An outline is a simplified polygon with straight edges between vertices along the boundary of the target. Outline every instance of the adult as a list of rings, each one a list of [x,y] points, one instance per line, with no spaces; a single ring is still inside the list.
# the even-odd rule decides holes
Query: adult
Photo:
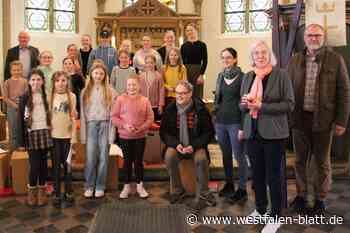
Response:
[[[99,35],[99,46],[91,51],[88,62],[88,70],[90,69],[95,59],[101,59],[104,63],[108,70],[108,74],[110,77],[113,67],[118,64],[117,63],[117,52],[115,48],[111,46],[111,36],[112,36],[111,32],[106,30],[102,30]]]
[[[89,56],[92,50],[92,40],[90,35],[86,34],[83,34],[81,38],[81,47],[78,52],[79,58],[81,62],[81,68],[83,76],[86,77],[88,73],[88,68],[87,70]]]
[[[167,55],[170,50],[170,49],[175,47],[175,39],[176,39],[174,31],[170,30],[169,30],[165,32],[164,39],[164,45],[156,51],[160,54],[160,55],[162,59],[163,64],[165,64],[166,58]]]
[[[253,211],[250,216],[257,217],[267,214],[268,199],[267,196],[267,185],[269,188],[269,192],[271,204],[271,212],[268,214],[272,217],[281,216],[282,204],[282,161],[285,151],[285,140],[289,137],[288,114],[293,110],[295,101],[292,84],[286,72],[274,66],[277,63],[271,50],[264,41],[258,41],[252,45],[250,53],[252,70],[246,74],[242,81],[241,94],[241,102],[240,106],[243,114],[243,135],[239,135],[246,140],[247,146],[247,150],[251,162],[255,195],[255,200],[256,210]],[[267,223],[261,233],[275,233],[281,225],[272,221]]]
[[[238,138],[239,131],[241,131],[241,112],[239,108],[240,98],[240,89],[244,73],[241,70],[237,65],[237,53],[235,49],[231,48],[226,48],[221,53],[223,67],[223,71],[219,73],[216,84],[215,99],[214,104],[215,126],[218,142],[222,151],[226,182],[224,186],[219,192],[219,196],[225,196],[233,203],[242,200],[247,199],[246,185],[248,168],[247,159],[244,153],[242,140]],[[239,187],[236,191],[233,179],[233,151],[238,164]]]
[[[179,81],[175,89],[176,95],[176,101],[169,104],[162,116],[160,131],[161,140],[166,144],[165,161],[169,173],[171,188],[170,203],[179,203],[185,197],[185,191],[181,182],[180,175],[179,166],[181,159],[193,159],[195,164],[196,169],[197,181],[199,189],[199,196],[193,204],[193,208],[199,210],[207,206],[216,206],[215,197],[209,192],[208,183],[209,156],[207,147],[214,135],[214,131],[209,112],[202,101],[196,98],[192,98],[193,92],[193,87],[188,81]]]
[[[333,135],[340,136],[345,132],[349,116],[350,106],[350,88],[348,74],[346,66],[342,57],[331,49],[324,45],[324,37],[325,33],[323,27],[317,24],[311,24],[306,27],[304,36],[304,40],[306,47],[304,51],[296,54],[291,60],[288,65],[288,71],[292,80],[296,102],[296,106],[291,116],[292,130],[296,156],[295,167],[297,195],[292,204],[295,210],[300,213],[306,211],[308,191],[308,179],[312,178],[307,176],[311,165],[315,165],[312,171],[316,176],[312,182],[314,187],[314,197],[315,201],[311,212],[317,214],[323,214],[325,210],[325,205],[324,201],[330,189],[331,175],[330,149]]]
[[[128,52],[129,54],[130,59],[129,64],[131,66],[133,66],[133,58],[135,54],[132,51],[132,44],[131,40],[127,39],[126,39],[122,41],[120,46],[119,51],[123,50]]]
[[[162,67],[162,60],[158,52],[152,48],[152,44],[151,37],[147,35],[144,35],[142,38],[142,48],[137,51],[133,59],[133,65],[138,73],[143,72],[145,69],[145,57],[148,55],[152,55],[156,57],[156,66],[158,71],[160,71]]]
[[[188,80],[194,87],[194,96],[201,98],[203,97],[203,92],[204,78],[203,76],[206,70],[207,66],[208,59],[207,48],[206,44],[198,39],[198,32],[195,25],[191,23],[186,26],[185,31],[187,40],[181,47],[181,52],[182,58],[187,70],[187,76]]]
[[[78,52],[78,48],[76,44],[69,44],[67,47],[67,57],[68,57],[73,60],[74,67],[74,71],[77,73],[81,73],[82,72],[81,67],[81,62],[80,57]]]
[[[40,64],[38,59],[39,55],[39,51],[38,49],[34,47],[29,45],[30,40],[30,36],[28,32],[24,31],[21,31],[18,35],[18,45],[9,49],[7,52],[5,66],[5,70],[4,72],[5,76],[5,80],[9,79],[11,75],[10,72],[10,64],[12,61],[19,60],[23,65],[23,77],[27,78],[28,80],[29,76],[31,69],[36,67]]]

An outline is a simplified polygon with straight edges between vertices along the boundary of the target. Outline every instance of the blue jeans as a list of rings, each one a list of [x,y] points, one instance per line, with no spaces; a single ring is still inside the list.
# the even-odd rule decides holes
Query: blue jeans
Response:
[[[85,185],[85,189],[93,189],[96,184],[96,190],[105,190],[105,186],[107,173],[108,164],[109,148],[109,121],[91,121],[87,123],[87,129],[86,152],[86,157],[85,178],[86,182]]]
[[[232,154],[234,154],[238,164],[239,188],[244,190],[246,189],[246,185],[248,172],[248,168],[247,159],[244,153],[243,142],[238,140],[238,133],[240,125],[238,124],[224,124],[216,123],[215,126],[217,138],[219,144],[223,155],[223,161],[225,173],[226,182],[233,182],[233,158]]]

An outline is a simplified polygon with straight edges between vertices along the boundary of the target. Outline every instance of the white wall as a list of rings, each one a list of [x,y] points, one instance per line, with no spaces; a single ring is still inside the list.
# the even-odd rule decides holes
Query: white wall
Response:
[[[95,24],[93,19],[97,13],[97,8],[95,0],[79,0],[79,34],[73,33],[54,33],[30,32],[31,40],[30,44],[34,46],[39,48],[40,51],[47,50],[53,51],[54,58],[54,62],[53,67],[56,69],[60,69],[62,60],[66,54],[66,48],[68,44],[73,43],[80,45],[80,35],[85,34],[90,34],[94,41],[95,35]],[[24,20],[24,0],[18,0],[14,1],[11,1],[11,15],[12,19],[11,24],[11,46],[17,45],[17,36],[20,31],[25,29]]]

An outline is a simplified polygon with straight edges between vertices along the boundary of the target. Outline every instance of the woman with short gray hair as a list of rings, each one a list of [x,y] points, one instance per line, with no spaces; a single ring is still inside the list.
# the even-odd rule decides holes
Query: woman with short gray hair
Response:
[[[295,103],[292,84],[286,72],[274,66],[275,62],[274,56],[267,44],[263,41],[259,41],[252,45],[250,53],[252,68],[253,70],[247,73],[243,79],[241,90],[241,100],[240,107],[243,113],[243,137],[247,142],[247,150],[251,162],[253,174],[253,179],[256,203],[256,210],[250,215],[256,217],[267,214],[267,207],[268,203],[267,192],[267,187],[269,185],[271,205],[271,211],[269,214],[271,217],[280,216],[282,207],[282,182],[281,178],[282,170],[282,161],[285,151],[284,144],[289,135],[289,130],[287,118],[288,113],[292,111]],[[280,226],[280,223],[267,223],[261,233],[273,233],[277,231]]]

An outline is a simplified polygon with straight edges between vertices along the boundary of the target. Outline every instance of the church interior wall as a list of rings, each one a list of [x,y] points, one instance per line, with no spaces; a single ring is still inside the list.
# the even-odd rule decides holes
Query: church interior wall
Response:
[[[0,52],[2,55],[3,47],[3,34],[2,36],[3,30],[3,7],[2,9],[3,5],[3,0],[0,0],[0,33],[1,31],[0,40]],[[3,68],[4,70],[3,65],[4,65],[3,56],[0,56],[0,78],[1,76],[0,80],[2,80],[3,74]]]

